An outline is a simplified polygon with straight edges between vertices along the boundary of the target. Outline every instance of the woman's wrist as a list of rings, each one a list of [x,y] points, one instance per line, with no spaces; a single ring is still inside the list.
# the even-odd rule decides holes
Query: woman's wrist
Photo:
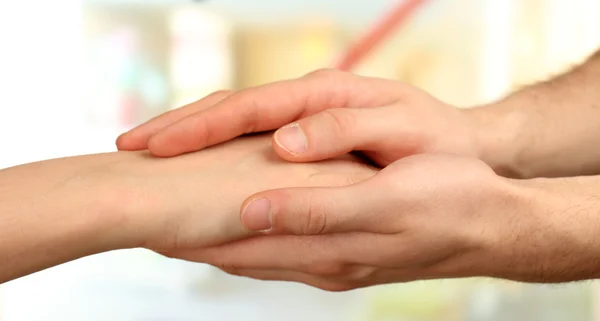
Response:
[[[127,178],[120,175],[119,169],[124,163],[134,167],[143,157],[140,153],[128,153],[118,152],[76,157],[65,160],[73,162],[72,168],[76,169],[78,173],[69,179],[63,186],[63,197],[57,197],[56,201],[64,200],[73,206],[68,214],[72,223],[74,233],[78,233],[81,240],[85,240],[91,254],[120,249],[138,247],[143,241],[143,231],[140,221],[146,200],[135,187],[140,185],[127,182]]]
[[[135,167],[143,166],[148,161],[148,157],[142,152],[115,152],[110,153],[80,156],[49,161],[64,164],[65,170],[74,173],[61,175],[66,177],[57,190],[60,194],[53,198],[53,202],[60,203],[69,208],[62,213],[69,216],[64,218],[65,225],[70,222],[72,232],[89,247],[87,255],[113,250],[140,247],[145,241],[148,227],[155,223],[153,217],[145,216],[147,209],[152,206],[149,202],[153,199],[145,194],[144,184],[139,175],[124,175],[123,170],[134,172]],[[58,166],[52,166],[58,171],[64,170]]]
[[[160,171],[161,160],[152,158],[147,152],[119,152],[106,155],[108,159],[95,173],[91,174],[96,182],[100,211],[99,215],[104,218],[104,223],[97,224],[101,234],[105,234],[108,240],[113,240],[108,244],[111,250],[119,249],[145,247],[161,234],[165,224],[165,218],[159,210],[166,203],[165,194],[157,193],[156,182],[150,179],[152,175]]]
[[[5,281],[86,256],[117,249],[135,247],[140,238],[131,219],[130,212],[134,207],[123,209],[124,198],[114,186],[119,183],[119,178],[112,174],[111,166],[124,156],[117,153],[73,157],[44,161],[10,168],[0,171],[0,230],[4,231],[0,237],[0,261],[3,265],[0,274],[0,282]]]

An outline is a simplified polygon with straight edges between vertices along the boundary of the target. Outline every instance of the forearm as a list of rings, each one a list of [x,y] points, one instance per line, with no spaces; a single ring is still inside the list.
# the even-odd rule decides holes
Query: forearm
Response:
[[[270,134],[240,138],[193,153],[171,158],[155,158],[144,152],[123,152],[59,159],[20,166],[0,171],[0,283],[39,270],[88,255],[120,248],[144,247],[168,255],[178,257],[178,253],[194,253],[204,248],[242,239],[254,235],[240,223],[240,206],[247,197],[260,191],[291,186],[340,186],[373,176],[377,171],[348,156],[321,162],[298,164],[283,161],[272,154]]]
[[[133,234],[126,231],[128,224],[124,212],[127,207],[122,200],[118,201],[118,192],[116,186],[110,186],[112,177],[107,171],[111,164],[131,158],[132,154],[122,153],[112,153],[51,160],[0,170],[0,283],[56,265],[88,255],[125,247],[135,246],[134,240],[124,236]]]
[[[570,176],[600,174],[600,52],[590,58],[587,62],[567,73],[549,81],[527,87],[494,104],[465,111],[474,122],[483,159],[502,175],[521,178]]]
[[[539,178],[528,180],[510,180],[510,184],[514,188],[513,201],[502,203],[507,206],[502,210],[508,222],[496,228],[502,238],[491,244],[499,245],[491,251],[492,255],[487,261],[489,271],[493,271],[489,276],[505,278],[519,281],[552,283],[557,282],[566,282],[600,278],[600,243],[597,238],[600,233],[600,176],[583,176],[570,178]]]

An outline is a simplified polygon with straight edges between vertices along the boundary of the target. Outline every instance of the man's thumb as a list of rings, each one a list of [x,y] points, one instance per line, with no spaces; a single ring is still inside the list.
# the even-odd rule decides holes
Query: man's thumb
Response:
[[[265,233],[273,234],[313,235],[364,230],[369,220],[367,216],[371,214],[364,207],[365,203],[360,191],[362,183],[349,186],[341,187],[290,188],[267,191],[251,196],[242,206],[241,221],[248,229]]]
[[[392,136],[389,132],[390,122],[389,117],[378,108],[364,109],[336,108],[338,109],[328,109],[317,114],[305,118],[281,128],[274,134],[273,141],[274,149],[279,156],[286,160],[294,162],[302,162],[323,160],[346,154],[354,150],[361,150],[376,149],[378,144],[383,140]]]

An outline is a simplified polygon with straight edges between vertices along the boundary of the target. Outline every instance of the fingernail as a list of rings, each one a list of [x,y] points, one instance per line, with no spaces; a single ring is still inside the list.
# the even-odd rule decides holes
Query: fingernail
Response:
[[[278,145],[293,155],[297,155],[302,153],[306,151],[307,147],[307,140],[305,135],[298,123],[295,123],[285,126],[278,130],[275,134],[275,140]]]
[[[261,198],[256,200],[251,201],[244,209],[242,213],[242,222],[249,230],[258,231],[268,231],[272,226],[271,209],[271,205],[269,200],[265,198]]]

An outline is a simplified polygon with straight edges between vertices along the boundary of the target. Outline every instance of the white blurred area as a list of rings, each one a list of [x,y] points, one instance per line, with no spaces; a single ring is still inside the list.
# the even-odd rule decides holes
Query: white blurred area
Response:
[[[78,135],[73,135],[73,127],[82,126],[79,109],[81,96],[82,36],[80,5],[79,1],[68,0],[55,3],[44,1],[0,1],[0,37],[2,41],[0,57],[0,98],[0,134],[3,150],[0,160],[0,167],[55,154],[67,153],[70,139],[78,139]]]
[[[9,1],[0,1],[0,168],[48,158],[115,150],[114,139],[121,132],[157,114],[223,88],[240,88],[300,75],[311,70],[329,66],[344,48],[396,1],[384,0],[336,1],[300,0],[263,1],[241,0],[216,0],[195,4],[190,1],[48,0]],[[0,286],[0,321],[177,321],[214,320],[417,321],[595,321],[593,283],[552,286],[535,286],[488,280],[433,281],[380,287],[346,293],[327,293],[296,284],[258,282],[227,276],[207,266],[165,259],[148,251],[134,250],[103,254],[73,262]],[[592,0],[438,0],[431,0],[429,5],[359,66],[358,73],[407,81],[463,108],[496,98],[521,85],[547,77],[578,62],[600,45],[600,1]]]

